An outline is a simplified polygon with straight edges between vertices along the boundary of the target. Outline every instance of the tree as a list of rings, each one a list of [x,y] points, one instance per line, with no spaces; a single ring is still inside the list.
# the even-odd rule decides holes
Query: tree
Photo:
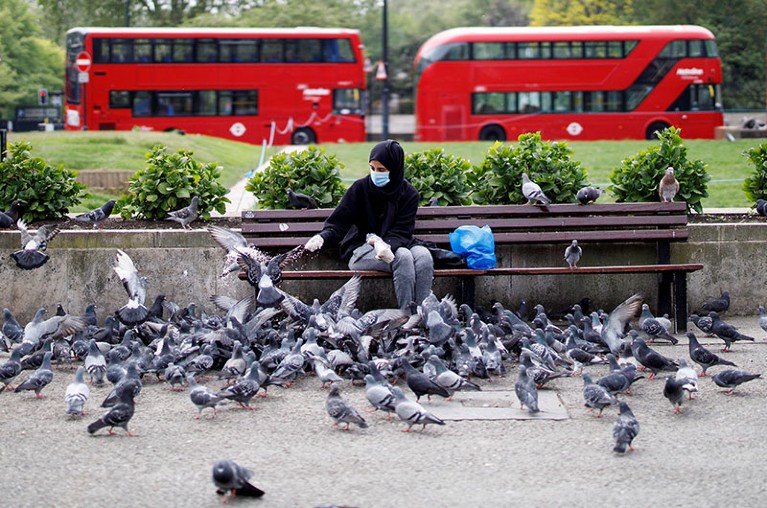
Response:
[[[622,25],[634,23],[634,0],[535,0],[530,17],[532,26],[595,25]]]
[[[4,0],[0,5],[0,17],[3,21],[3,28],[0,32],[0,96],[0,117],[8,119],[13,118],[15,106],[27,104],[36,104],[38,89],[62,90],[64,67],[64,50],[42,36],[35,13],[31,10],[26,0]]]

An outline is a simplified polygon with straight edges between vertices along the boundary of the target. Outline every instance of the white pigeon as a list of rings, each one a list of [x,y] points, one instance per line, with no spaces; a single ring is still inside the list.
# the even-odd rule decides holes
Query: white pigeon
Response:
[[[85,402],[89,399],[90,391],[88,386],[84,381],[84,366],[79,366],[76,371],[74,381],[67,386],[65,394],[66,409],[66,413],[72,415],[81,416],[85,414],[83,410]]]
[[[577,268],[577,262],[581,259],[582,255],[582,248],[578,244],[577,240],[572,240],[571,244],[566,249],[564,254],[564,258],[568,264],[571,269]]]
[[[679,358],[678,361],[679,367],[675,375],[675,381],[684,381],[685,383],[682,387],[682,389],[688,392],[688,401],[693,399],[692,392],[699,392],[698,385],[698,375],[694,368],[689,366],[684,358]]]
[[[550,204],[549,198],[544,194],[539,185],[532,181],[530,179],[527,173],[523,173],[522,176],[523,183],[522,184],[522,192],[524,196],[528,201],[528,204],[539,204],[545,208]]]

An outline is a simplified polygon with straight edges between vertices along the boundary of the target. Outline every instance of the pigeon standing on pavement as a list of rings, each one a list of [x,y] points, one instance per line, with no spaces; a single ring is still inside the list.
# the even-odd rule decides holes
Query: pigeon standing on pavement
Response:
[[[102,428],[109,427],[109,435],[113,435],[113,427],[122,427],[130,438],[136,436],[128,430],[128,424],[134,414],[135,409],[134,396],[134,392],[130,390],[123,390],[119,396],[119,401],[106,412],[101,418],[90,424],[87,428],[88,433],[93,434]]]
[[[187,373],[187,383],[189,387],[189,395],[191,402],[198,408],[198,413],[193,419],[200,419],[203,409],[212,407],[214,416],[216,416],[216,406],[224,400],[223,398],[218,395],[209,388],[203,385],[197,383],[193,375]]]
[[[728,291],[722,291],[719,297],[709,299],[698,309],[698,313],[704,315],[712,311],[720,314],[726,312],[729,308],[731,299]]]
[[[761,374],[757,373],[749,373],[745,371],[729,369],[720,372],[713,376],[712,379],[717,386],[729,389],[725,392],[729,395],[732,394],[737,386],[744,383],[761,377]]]
[[[602,386],[594,383],[589,375],[585,373],[582,376],[584,382],[582,392],[585,404],[590,410],[597,409],[600,411],[596,416],[601,417],[604,408],[610,405],[618,404],[618,400]]]
[[[332,384],[326,402],[326,409],[329,415],[334,421],[334,427],[345,422],[346,426],[343,430],[347,431],[350,430],[350,424],[355,424],[361,428],[367,428],[368,424],[355,408],[350,405],[345,399],[341,397],[339,385]]]
[[[84,381],[84,366],[78,366],[77,370],[75,374],[75,379],[67,386],[65,394],[66,414],[81,416],[85,414],[83,410],[85,404],[89,397],[90,391],[89,387]]]
[[[674,175],[674,167],[668,167],[665,172],[665,174],[661,180],[659,186],[659,194],[661,202],[672,202],[679,191],[679,183]]]
[[[227,502],[230,496],[257,497],[262,497],[265,492],[251,484],[249,481],[252,476],[252,472],[248,469],[238,464],[232,460],[219,460],[213,465],[212,472],[213,481],[217,489],[217,494],[225,496],[223,502]]]
[[[578,261],[582,258],[582,248],[578,244],[577,240],[574,239],[569,246],[565,249],[564,258],[567,263],[571,269],[576,269]]]
[[[534,381],[528,376],[526,366],[520,365],[518,379],[515,384],[515,393],[520,403],[520,408],[524,407],[528,407],[528,413],[533,414],[540,412],[538,404],[538,392]]]
[[[145,277],[140,276],[131,258],[123,251],[118,248],[113,269],[120,279],[129,297],[129,302],[117,311],[117,316],[120,321],[127,326],[134,326],[143,323],[149,317],[149,311],[144,305],[147,289],[147,281]]]
[[[673,360],[666,357],[649,347],[644,340],[635,335],[637,333],[632,330],[631,333],[634,338],[631,347],[632,354],[641,365],[653,372],[648,378],[650,380],[654,379],[657,374],[662,371],[669,372],[676,372],[678,368],[677,363]]]
[[[664,325],[659,320],[654,317],[647,304],[642,304],[642,312],[639,319],[640,329],[653,341],[656,339],[662,339],[670,341],[673,344],[677,344],[678,340],[670,334]]]
[[[689,341],[689,355],[691,359],[702,367],[702,371],[701,376],[707,376],[707,369],[716,365],[721,365],[736,366],[736,364],[720,357],[707,349],[699,343],[695,334],[691,332],[687,332],[687,336]]]
[[[389,413],[395,412],[395,404],[396,400],[392,392],[388,383],[376,380],[372,374],[367,374],[364,376],[365,384],[365,395],[367,399],[373,407],[373,411],[380,410]],[[390,414],[387,414],[387,419],[390,419]]]
[[[17,227],[21,235],[21,243],[22,249],[11,254],[12,259],[15,261],[18,267],[27,270],[31,270],[39,267],[45,264],[50,257],[44,252],[47,248],[48,243],[59,233],[59,227],[56,225],[44,225],[39,228],[34,235],[30,234],[24,221],[20,219],[17,222]]]
[[[16,387],[15,392],[18,393],[27,390],[34,390],[36,398],[41,399],[45,397],[39,392],[44,388],[53,380],[53,374],[51,366],[51,360],[53,353],[49,351],[45,353],[42,365],[25,381]]]
[[[11,384],[14,380],[23,370],[20,362],[21,352],[19,348],[16,348],[12,350],[10,358],[0,366],[0,382],[2,385],[0,388],[0,393],[6,389],[15,390],[15,387],[11,386]]]
[[[106,361],[105,357],[99,348],[95,340],[96,339],[91,339],[88,346],[88,353],[84,360],[84,366],[89,375],[91,383],[92,384],[99,386],[103,384],[107,369]]]
[[[522,192],[524,196],[528,201],[528,204],[540,204],[545,210],[550,203],[549,199],[543,192],[539,185],[535,182],[531,181],[527,173],[522,173]]]
[[[410,432],[413,425],[422,424],[422,430],[424,430],[427,424],[445,425],[444,421],[424,409],[419,403],[407,399],[401,389],[395,386],[391,389],[396,399],[395,406],[395,411],[398,417],[403,421],[409,425],[403,432]]]
[[[722,352],[727,352],[731,351],[732,343],[736,341],[755,341],[755,338],[742,334],[738,331],[736,327],[726,322],[720,318],[717,312],[712,311],[708,313],[712,320],[712,333],[717,336],[725,342],[725,346],[722,350]]]
[[[109,199],[104,205],[89,212],[77,215],[73,219],[74,221],[92,224],[94,229],[99,227],[99,224],[108,218],[111,214],[116,202],[114,199]]]
[[[184,229],[191,229],[189,224],[198,218],[198,206],[199,200],[198,196],[193,196],[190,205],[175,211],[168,212],[166,219],[175,221],[182,225]]]
[[[581,205],[586,205],[594,202],[605,192],[602,189],[588,186],[580,188],[576,194],[576,198]]]
[[[669,375],[666,379],[663,392],[664,397],[669,400],[674,408],[674,412],[677,414],[681,413],[681,405],[684,399],[684,387],[686,384],[686,380],[679,380],[674,377]]]
[[[290,188],[288,188],[287,192],[288,196],[288,200],[291,206],[296,209],[314,209],[318,208],[318,204],[314,198],[308,195],[301,193],[297,193]]]
[[[619,403],[620,413],[613,427],[613,436],[615,440],[615,444],[613,451],[617,453],[626,453],[626,451],[634,451],[632,444],[633,439],[639,434],[640,426],[635,416],[626,402],[620,401]]]

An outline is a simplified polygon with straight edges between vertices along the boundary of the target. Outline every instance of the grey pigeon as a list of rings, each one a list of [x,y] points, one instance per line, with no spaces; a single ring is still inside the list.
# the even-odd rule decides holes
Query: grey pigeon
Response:
[[[678,365],[675,361],[666,357],[649,347],[644,340],[637,336],[633,329],[630,333],[634,336],[631,348],[632,354],[641,365],[653,372],[648,378],[650,380],[654,379],[657,374],[662,371],[671,372],[676,372]]]
[[[594,202],[605,192],[602,189],[588,186],[580,188],[576,194],[576,198],[581,205],[586,205]]]
[[[79,416],[84,415],[84,406],[89,397],[90,391],[89,387],[84,381],[84,366],[78,366],[77,370],[75,374],[75,379],[67,386],[65,394],[66,412],[68,414]]]
[[[672,202],[679,190],[680,186],[674,175],[674,168],[669,166],[666,170],[664,175],[659,184],[659,194],[661,202]]]
[[[134,326],[142,323],[147,320],[149,313],[148,309],[144,305],[147,289],[147,281],[145,277],[140,276],[132,259],[123,251],[118,248],[113,269],[120,279],[129,297],[129,302],[117,311],[117,316],[120,321],[127,326]]]
[[[577,262],[581,259],[582,255],[582,248],[578,244],[577,240],[572,240],[571,244],[565,249],[564,258],[567,263],[571,269],[577,268]]]
[[[684,399],[684,391],[683,386],[686,384],[686,380],[678,380],[673,376],[667,376],[664,387],[663,394],[671,403],[674,407],[674,412],[677,414],[681,413],[681,405]]]
[[[143,386],[138,368],[136,362],[130,361],[127,365],[126,372],[101,403],[101,407],[113,407],[117,404],[124,398],[124,394],[129,393],[132,400],[141,393]]]
[[[347,431],[350,430],[350,424],[355,424],[361,428],[367,428],[368,424],[355,408],[350,405],[346,400],[341,397],[340,393],[340,389],[338,385],[332,384],[326,402],[326,409],[329,415],[334,421],[334,427],[345,422],[346,426],[343,430]]]
[[[700,331],[708,335],[713,335],[713,319],[708,316],[699,316],[696,314],[691,314],[688,318]]]
[[[401,358],[399,362],[403,369],[406,377],[406,381],[408,386],[416,396],[416,402],[420,401],[421,396],[426,395],[429,400],[433,394],[448,398],[452,395],[448,390],[413,367],[407,359]]]
[[[213,464],[212,475],[213,481],[217,489],[217,494],[225,496],[223,502],[227,502],[230,497],[234,496],[253,497],[258,498],[263,496],[265,492],[251,484],[249,481],[252,476],[252,472],[248,469],[238,464],[232,460],[220,460]]]
[[[722,291],[719,297],[708,299],[698,310],[698,314],[706,314],[710,312],[725,313],[729,308],[731,299],[728,291]]]
[[[633,439],[639,434],[640,426],[635,416],[626,402],[620,401],[619,403],[620,413],[613,427],[613,436],[615,440],[613,451],[617,453],[626,453],[626,451],[634,451],[632,445]]]
[[[711,311],[708,316],[712,318],[712,333],[717,336],[725,342],[725,345],[721,352],[730,352],[734,341],[755,341],[755,338],[742,334],[738,331],[736,327],[726,322],[720,318],[717,312]]]
[[[73,220],[77,222],[89,223],[93,225],[93,228],[98,228],[100,223],[107,219],[111,214],[116,203],[115,199],[111,199],[100,207],[86,213],[80,214],[74,217]]]
[[[24,329],[16,319],[8,308],[3,309],[4,320],[1,331],[3,336],[4,336],[12,342],[19,343],[23,339]]]
[[[28,232],[27,227],[23,220],[19,219],[17,222],[17,227],[21,234],[21,245],[22,249],[11,254],[12,259],[15,261],[18,267],[27,270],[38,268],[47,262],[50,257],[43,252],[47,249],[48,244],[60,231],[58,225],[42,225],[33,235]]]
[[[260,378],[258,364],[254,362],[247,371],[245,376],[233,385],[224,388],[216,394],[223,398],[233,400],[242,407],[251,411],[257,409],[250,405],[250,401],[257,393],[260,387]]]
[[[0,392],[4,391],[7,388],[13,390],[16,388],[10,385],[14,380],[23,370],[20,362],[21,356],[21,352],[19,348],[15,348],[11,352],[10,358],[0,366],[0,383],[2,383],[2,387],[0,388]]]
[[[193,196],[190,205],[175,211],[168,212],[166,219],[175,221],[182,225],[184,229],[191,229],[189,224],[198,218],[198,206],[199,200],[198,196]]]
[[[679,368],[675,375],[675,380],[686,383],[681,387],[688,392],[688,401],[693,399],[693,393],[699,391],[698,382],[698,374],[693,368],[689,366],[684,358],[678,358],[677,361]]]
[[[519,373],[518,378],[515,384],[515,393],[520,403],[520,409],[523,407],[527,407],[529,413],[534,414],[540,412],[538,404],[538,391],[534,381],[527,375],[527,368],[522,364],[519,369]]]
[[[126,390],[121,393],[118,402],[107,411],[102,417],[90,424],[87,428],[88,434],[93,434],[103,428],[109,427],[109,435],[113,435],[113,427],[122,427],[130,438],[136,436],[128,430],[128,424],[134,414],[135,408],[133,392]]]
[[[317,377],[321,382],[320,388],[326,388],[328,384],[339,383],[343,381],[343,380],[333,369],[323,351],[323,356],[316,356],[312,357],[315,373]]]
[[[767,202],[763,199],[757,199],[755,204],[755,208],[758,215],[765,217],[767,217]]]
[[[527,173],[522,173],[522,192],[524,196],[528,201],[528,204],[540,204],[545,209],[550,204],[550,200],[543,192],[539,185],[535,182],[531,181]]]
[[[35,392],[35,397],[41,399],[45,397],[39,392],[44,388],[53,380],[53,374],[51,366],[51,360],[53,353],[49,351],[45,353],[43,364],[26,380],[17,386],[15,390],[16,393],[27,390],[31,390]]]
[[[385,382],[377,381],[372,374],[366,374],[364,378],[365,382],[365,395],[367,399],[376,411],[380,410],[392,414],[395,410],[395,404],[396,400],[390,388],[391,385]],[[387,414],[387,419],[390,419],[390,414]]]
[[[732,394],[737,386],[744,383],[761,377],[761,374],[757,373],[750,373],[739,370],[728,369],[720,372],[713,376],[712,379],[717,386],[729,389],[725,392],[729,395]]]
[[[480,386],[464,378],[448,368],[437,356],[430,356],[426,364],[433,366],[436,372],[436,376],[433,380],[452,394],[457,391],[482,391]]]
[[[292,188],[288,188],[287,191],[288,196],[288,200],[292,208],[299,209],[314,209],[318,208],[318,204],[316,200],[312,197],[308,195],[301,193],[294,192]]]
[[[585,404],[591,410],[596,409],[600,410],[596,417],[601,417],[604,408],[610,405],[618,404],[618,400],[604,388],[604,387],[594,383],[589,375],[584,373],[583,376],[583,383],[584,381],[582,392]]]
[[[633,295],[617,306],[608,316],[607,322],[601,332],[601,338],[603,342],[610,350],[617,358],[622,351],[624,342],[622,338],[627,324],[640,312],[643,296],[637,293]]]
[[[9,208],[3,211],[4,214],[11,219],[13,225],[18,222],[17,221],[21,218],[22,214],[21,204],[18,200],[14,200]]]
[[[701,376],[706,376],[708,368],[717,365],[721,365],[736,366],[736,364],[720,357],[707,349],[699,343],[695,334],[691,332],[687,332],[689,353],[690,358],[701,366],[703,370],[702,371]]]
[[[183,386],[186,381],[186,372],[184,367],[171,361],[165,369],[163,376],[172,391],[176,391],[177,389],[183,389]]]
[[[667,340],[673,344],[677,344],[678,340],[670,334],[664,325],[659,320],[654,317],[647,304],[642,304],[642,311],[639,319],[639,323],[642,330],[650,339],[650,340],[661,339]]]
[[[396,400],[395,411],[398,417],[403,421],[408,424],[407,428],[403,429],[403,432],[409,432],[414,424],[422,424],[422,430],[424,430],[427,424],[445,425],[444,421],[424,409],[421,405],[414,401],[407,399],[401,389],[395,386],[392,390]]]
[[[216,406],[221,403],[224,399],[207,387],[196,382],[194,376],[188,373],[186,377],[189,388],[189,395],[191,402],[198,408],[198,413],[193,419],[200,419],[203,409],[212,407],[214,416],[216,416]]]
[[[9,228],[14,225],[15,221],[8,215],[0,210],[0,229],[5,229]]]
[[[237,259],[240,254],[240,250],[247,251],[251,249],[246,238],[240,233],[224,227],[213,225],[209,225],[207,229],[213,239],[226,253],[225,258],[224,267],[220,276],[224,277],[230,273],[239,270],[240,266]],[[254,254],[260,251],[255,250]]]

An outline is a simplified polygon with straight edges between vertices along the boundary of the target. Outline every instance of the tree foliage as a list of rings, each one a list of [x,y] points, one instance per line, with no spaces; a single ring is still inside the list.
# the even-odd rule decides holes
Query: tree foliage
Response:
[[[622,25],[634,23],[634,0],[535,0],[530,17],[532,26],[598,25]]]

